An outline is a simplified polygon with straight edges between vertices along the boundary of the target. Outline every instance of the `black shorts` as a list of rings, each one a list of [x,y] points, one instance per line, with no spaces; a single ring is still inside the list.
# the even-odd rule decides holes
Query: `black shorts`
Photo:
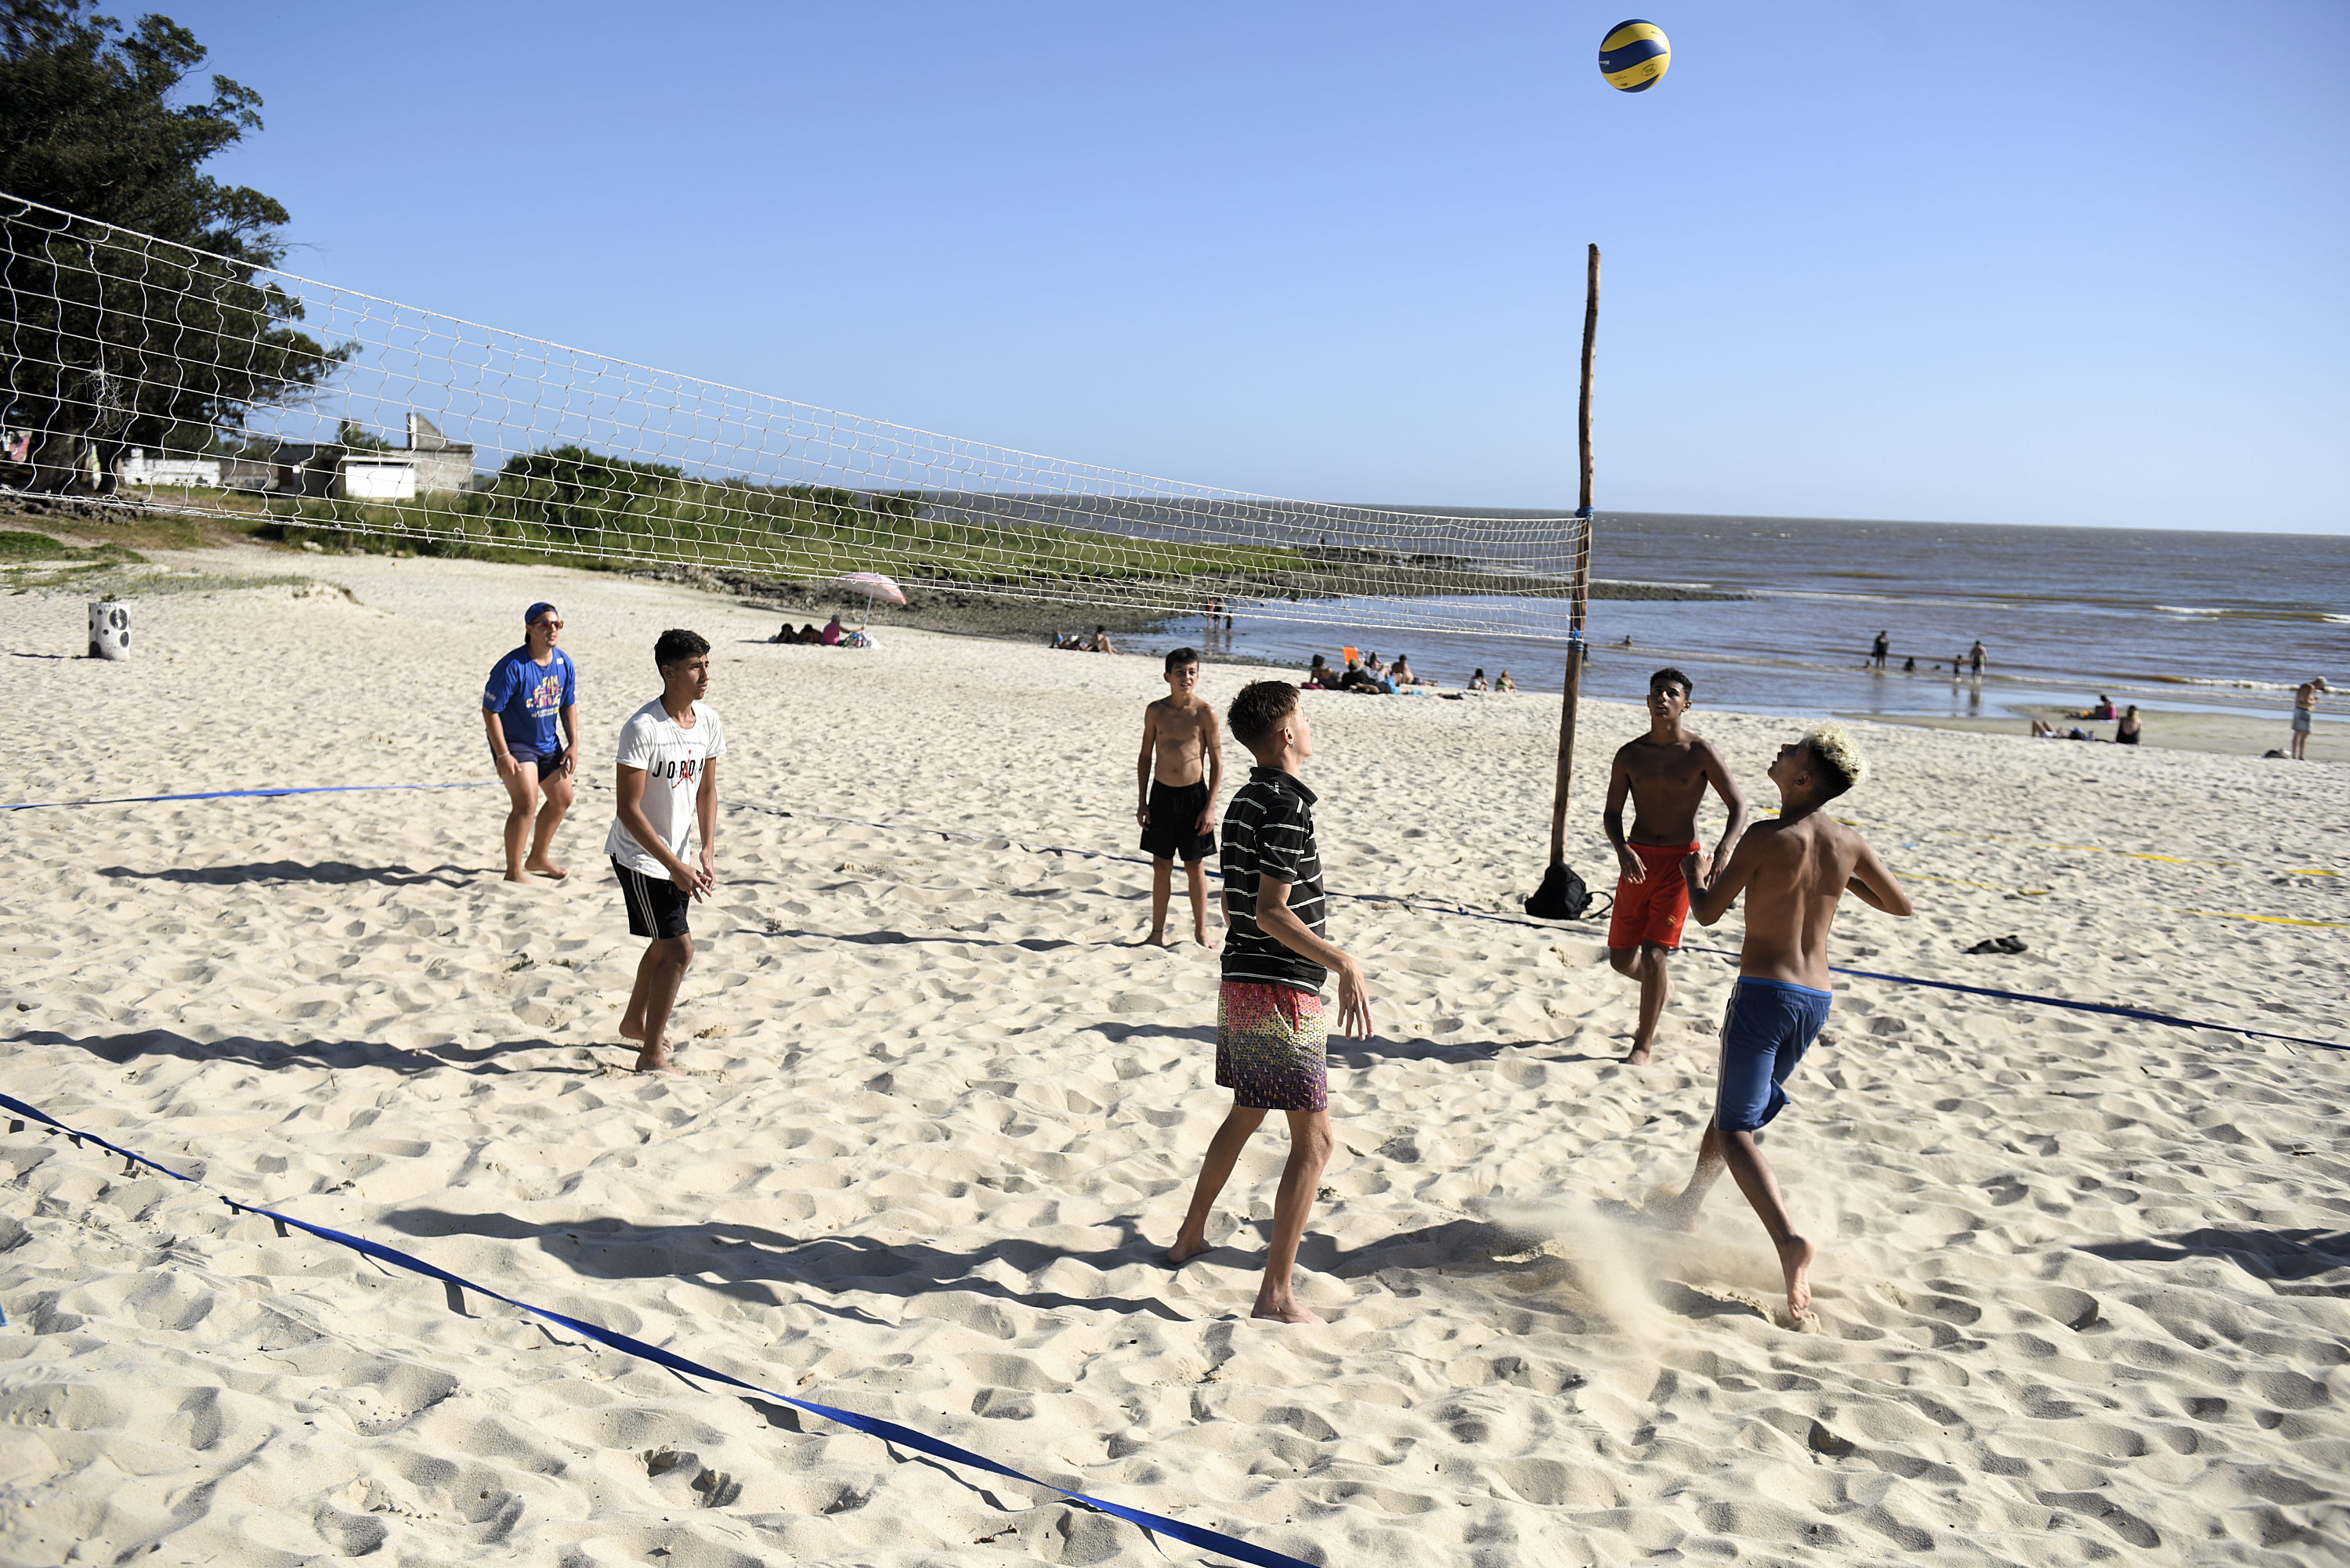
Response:
[[[510,753],[519,762],[535,768],[537,779],[542,784],[554,774],[562,763],[566,753],[564,748],[559,747],[543,756],[525,748],[509,747]]]
[[[1197,862],[1215,853],[1214,833],[1196,834],[1192,830],[1210,803],[1209,787],[1204,782],[1181,787],[1153,781],[1149,798],[1150,826],[1143,830],[1139,846],[1155,859],[1171,860],[1179,857],[1186,862]]]
[[[631,934],[643,939],[672,939],[687,935],[690,895],[666,876],[656,877],[637,871],[614,858],[612,863],[622,890]]]

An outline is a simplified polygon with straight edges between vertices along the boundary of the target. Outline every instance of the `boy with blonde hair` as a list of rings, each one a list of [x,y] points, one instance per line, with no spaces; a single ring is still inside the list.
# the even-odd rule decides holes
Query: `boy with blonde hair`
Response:
[[[1697,1168],[1687,1188],[1668,1209],[1669,1217],[1691,1229],[1707,1191],[1726,1168],[1764,1225],[1782,1262],[1792,1320],[1800,1324],[1811,1314],[1809,1272],[1817,1247],[1794,1229],[1773,1169],[1760,1147],[1762,1128],[1789,1103],[1782,1085],[1827,1022],[1831,998],[1826,945],[1842,895],[1848,889],[1873,908],[1901,918],[1913,912],[1909,897],[1859,834],[1825,815],[1823,807],[1863,781],[1866,765],[1850,737],[1835,725],[1818,725],[1780,749],[1767,774],[1781,794],[1781,816],[1752,827],[1709,884],[1694,852],[1680,863],[1694,916],[1704,927],[1715,924],[1742,892],[1748,897],[1740,970],[1721,1029],[1715,1110],[1700,1141]]]

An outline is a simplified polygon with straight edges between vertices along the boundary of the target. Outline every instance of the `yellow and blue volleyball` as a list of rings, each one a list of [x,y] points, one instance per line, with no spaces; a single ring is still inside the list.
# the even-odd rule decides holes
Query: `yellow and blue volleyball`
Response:
[[[1670,47],[1662,30],[1652,23],[1634,18],[1619,24],[1604,37],[1599,56],[1600,71],[1611,86],[1627,92],[1644,91],[1663,77],[1669,66]]]

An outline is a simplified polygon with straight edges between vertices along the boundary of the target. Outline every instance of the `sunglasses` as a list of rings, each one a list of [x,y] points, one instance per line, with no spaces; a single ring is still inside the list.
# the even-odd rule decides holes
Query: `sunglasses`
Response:
[[[545,627],[554,629],[562,629],[566,624],[563,620],[551,617],[543,617],[537,621],[531,624]]]

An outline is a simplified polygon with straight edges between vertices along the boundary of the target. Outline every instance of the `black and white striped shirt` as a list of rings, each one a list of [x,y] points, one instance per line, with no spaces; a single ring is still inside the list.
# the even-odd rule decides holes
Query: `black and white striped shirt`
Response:
[[[1316,797],[1307,785],[1280,769],[1259,765],[1228,804],[1222,817],[1221,859],[1228,927],[1222,961],[1222,977],[1228,981],[1276,984],[1318,994],[1327,972],[1324,967],[1264,934],[1256,920],[1258,880],[1262,875],[1290,885],[1287,908],[1317,936],[1326,935],[1326,903],[1311,808]]]

